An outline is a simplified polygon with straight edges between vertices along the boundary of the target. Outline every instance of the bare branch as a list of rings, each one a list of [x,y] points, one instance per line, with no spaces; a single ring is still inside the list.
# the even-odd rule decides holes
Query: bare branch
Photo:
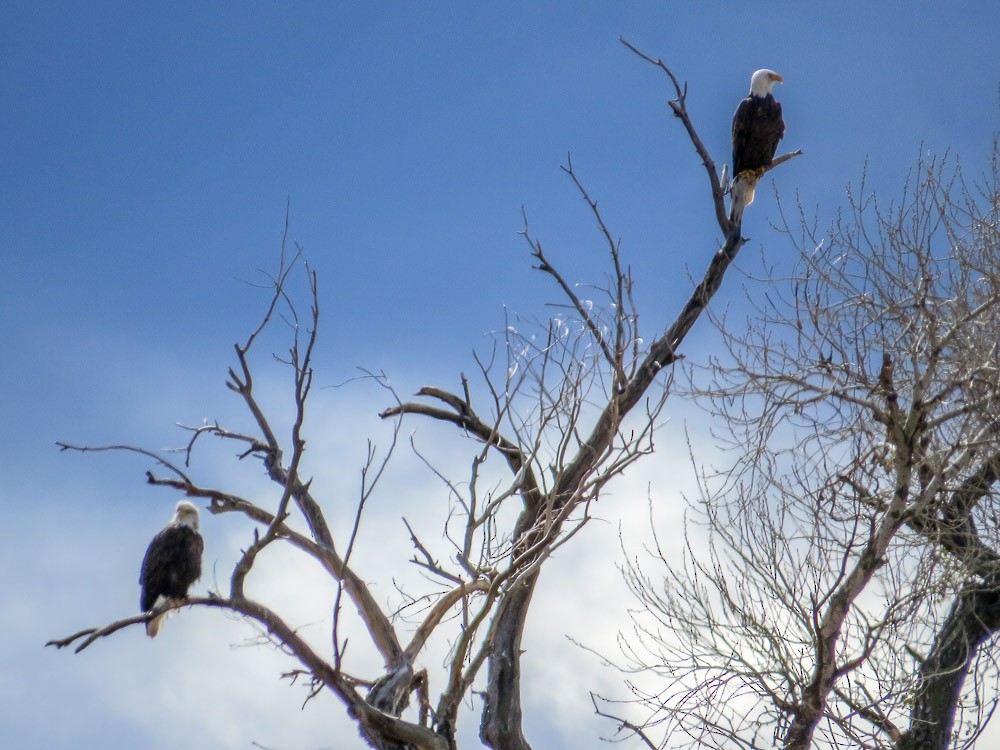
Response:
[[[723,235],[728,237],[733,231],[725,206],[725,187],[721,184],[715,162],[697,133],[686,107],[687,85],[682,85],[670,68],[659,59],[654,59],[639,50],[622,37],[619,42],[643,60],[657,67],[667,75],[674,89],[676,96],[669,104],[673,112],[682,122],[686,131],[708,174],[716,219]]]
[[[651,750],[659,750],[657,745],[646,735],[642,728],[627,720],[600,710],[597,703],[598,697],[595,693],[591,692],[590,694],[595,713],[597,715],[611,720],[618,724],[619,732],[626,730],[630,732],[639,739]]]
[[[78,446],[62,442],[56,442],[61,451],[95,452],[116,451],[120,451],[136,453],[150,458],[178,476],[182,482],[190,482],[190,479],[180,469],[170,462],[165,459],[156,452],[130,445],[84,446]]]

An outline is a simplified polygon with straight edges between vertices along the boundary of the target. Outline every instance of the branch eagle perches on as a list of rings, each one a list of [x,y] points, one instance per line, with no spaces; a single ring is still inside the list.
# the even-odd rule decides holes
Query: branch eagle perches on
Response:
[[[708,150],[698,136],[686,107],[687,84],[681,84],[674,73],[659,59],[655,59],[639,50],[626,40],[621,38],[621,43],[643,60],[659,68],[669,78],[676,96],[668,102],[674,115],[681,120],[708,174],[717,222],[727,238],[733,233],[740,233],[743,210],[749,204],[744,195],[731,195],[732,203],[729,213],[725,208],[725,196],[731,193],[729,182],[725,177],[727,170],[723,169],[721,177]],[[751,195],[755,186],[766,173],[797,156],[802,155],[802,151],[798,149],[773,158],[769,163],[754,171],[753,185],[748,189]],[[733,174],[734,182],[737,175]]]
[[[522,636],[533,591],[546,556],[586,521],[588,507],[608,481],[652,448],[652,430],[666,395],[650,399],[649,391],[660,372],[676,363],[682,343],[721,285],[725,273],[746,240],[740,236],[740,220],[731,221],[725,206],[725,192],[710,154],[697,133],[686,106],[687,89],[661,61],[652,59],[622,40],[631,51],[665,71],[677,94],[670,104],[706,167],[717,221],[725,241],[676,319],[645,349],[639,345],[638,317],[632,303],[632,278],[621,258],[620,247],[568,158],[564,168],[588,207],[607,246],[614,271],[607,291],[611,323],[577,294],[525,225],[523,234],[536,261],[536,269],[550,276],[565,296],[580,337],[592,344],[594,366],[606,367],[609,374],[602,407],[595,412],[561,410],[562,398],[552,398],[547,376],[555,370],[565,385],[572,344],[550,336],[544,347],[518,350],[508,329],[504,349],[523,353],[506,361],[503,382],[492,383],[488,366],[480,369],[492,395],[489,419],[478,414],[468,397],[425,386],[417,395],[443,403],[445,408],[416,401],[399,404],[381,413],[383,417],[418,415],[453,424],[484,445],[479,462],[492,450],[498,452],[511,470],[511,486],[501,497],[520,497],[520,509],[514,528],[508,572],[509,588],[504,589],[490,631],[481,738],[495,750],[528,750],[530,746],[523,734],[519,683]],[[515,397],[526,386],[525,374],[533,369],[538,405],[530,426],[513,418]],[[623,423],[645,398],[647,409],[639,441],[619,434]],[[583,404],[582,387],[573,387],[574,403]],[[776,158],[771,169],[798,154]],[[558,435],[546,440],[546,428],[554,428]],[[470,526],[480,520],[469,513]]]

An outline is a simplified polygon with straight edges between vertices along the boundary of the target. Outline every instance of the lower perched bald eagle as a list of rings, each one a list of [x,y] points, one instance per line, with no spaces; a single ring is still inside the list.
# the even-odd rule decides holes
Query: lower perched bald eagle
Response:
[[[741,101],[734,115],[732,127],[733,162],[733,214],[742,213],[742,209],[752,203],[757,183],[772,161],[778,144],[785,132],[781,106],[770,92],[774,84],[783,82],[782,76],[766,68],[753,72],[749,96]]]
[[[178,501],[172,520],[154,536],[148,547],[142,563],[139,581],[141,588],[140,608],[145,613],[157,607],[182,601],[187,597],[188,589],[201,576],[201,561],[204,543],[199,531],[199,515],[196,507],[190,501]],[[146,633],[151,638],[156,636],[165,614],[161,614],[146,623]]]

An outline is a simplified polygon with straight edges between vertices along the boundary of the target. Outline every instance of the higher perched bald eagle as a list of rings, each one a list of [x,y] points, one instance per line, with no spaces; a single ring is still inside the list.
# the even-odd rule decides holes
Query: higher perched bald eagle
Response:
[[[732,127],[733,159],[733,209],[735,214],[738,203],[740,212],[753,201],[756,184],[772,161],[778,144],[785,132],[781,106],[770,92],[774,84],[783,82],[782,76],[768,68],[753,72],[749,96],[741,101],[734,115]]]
[[[139,581],[141,588],[140,608],[144,613],[168,603],[175,603],[186,598],[189,587],[201,576],[201,561],[204,544],[198,529],[199,517],[196,505],[184,500],[177,503],[175,514],[170,522],[154,536],[148,547],[142,563]],[[146,624],[147,636],[156,637],[164,615],[159,615]]]

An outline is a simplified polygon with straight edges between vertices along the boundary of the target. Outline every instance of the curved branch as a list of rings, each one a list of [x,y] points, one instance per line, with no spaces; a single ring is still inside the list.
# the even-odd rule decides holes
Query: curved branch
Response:
[[[693,145],[708,173],[717,222],[724,235],[728,236],[732,230],[725,206],[725,187],[721,183],[715,164],[708,150],[700,139],[686,108],[687,84],[682,86],[673,72],[661,59],[654,59],[639,50],[624,38],[620,38],[621,43],[640,58],[662,70],[670,79],[676,94],[676,99],[671,100],[669,104],[673,112],[682,122]]]
[[[488,593],[494,586],[490,581],[482,580],[463,584],[446,593],[435,603],[422,623],[417,629],[405,651],[407,659],[414,660],[422,649],[433,632],[449,610],[465,597],[474,592]]]
[[[524,455],[517,445],[499,433],[498,429],[483,422],[472,410],[468,402],[448,392],[433,386],[424,386],[415,395],[435,398],[451,406],[454,411],[449,411],[424,404],[408,402],[383,410],[379,415],[382,419],[409,414],[417,414],[441,421],[449,422],[456,425],[470,433],[486,444],[494,446],[505,458],[513,474],[522,477],[521,491],[529,502],[535,502],[541,495],[541,491]]]
[[[214,596],[202,597],[189,597],[184,601],[149,612],[121,619],[99,628],[89,628],[62,639],[49,641],[46,645],[61,649],[84,637],[83,641],[74,651],[79,653],[97,640],[110,635],[128,626],[146,622],[163,612],[187,606],[202,606],[226,609],[244,615],[261,625],[297,658],[309,670],[313,677],[335,693],[347,704],[358,721],[366,738],[381,742],[394,742],[422,750],[448,750],[445,739],[428,728],[391,716],[374,707],[359,695],[348,678],[325,661],[281,618],[270,609],[254,601],[240,597],[226,599]]]
[[[150,458],[178,476],[183,482],[191,482],[190,478],[176,466],[153,451],[130,445],[84,446],[79,446],[58,441],[55,444],[60,448],[60,452],[75,451],[84,453],[89,452],[121,451],[136,453]]]
[[[597,703],[598,697],[595,693],[591,692],[590,695],[594,709],[596,715],[613,721],[618,724],[618,731],[628,730],[636,737],[642,741],[650,750],[658,750],[658,746],[653,742],[643,730],[643,728],[623,718],[600,710]]]
[[[184,601],[167,604],[156,608],[150,611],[120,619],[101,627],[88,628],[61,639],[56,639],[46,642],[45,647],[53,646],[59,649],[65,648],[82,638],[82,642],[74,649],[74,653],[80,653],[99,639],[109,636],[129,626],[142,623],[147,623],[166,612],[174,611],[185,606],[211,602],[213,606],[221,606],[225,600],[215,596],[207,597],[190,597]]]

